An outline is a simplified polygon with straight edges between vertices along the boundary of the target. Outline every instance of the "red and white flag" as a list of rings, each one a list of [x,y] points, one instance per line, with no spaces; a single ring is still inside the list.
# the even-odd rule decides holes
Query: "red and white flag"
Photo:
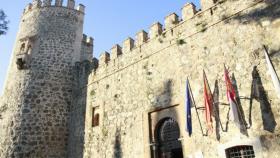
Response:
[[[213,103],[213,99],[211,91],[208,83],[207,80],[205,72],[203,71],[204,88],[204,98],[205,110],[205,114],[206,120],[208,131],[212,132],[213,131],[212,118],[212,113]]]
[[[237,105],[236,94],[230,79],[229,77],[229,73],[227,69],[226,68],[225,66],[224,75],[225,81],[227,89],[226,93],[228,101],[229,101],[231,111],[230,114],[230,119],[236,123],[237,127],[241,128],[241,126],[239,117],[238,113],[239,114]]]

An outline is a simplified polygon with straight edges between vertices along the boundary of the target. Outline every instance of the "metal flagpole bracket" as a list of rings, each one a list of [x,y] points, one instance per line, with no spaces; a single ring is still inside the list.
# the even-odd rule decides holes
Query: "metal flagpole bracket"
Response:
[[[184,139],[184,137],[180,137],[179,139],[178,137],[178,141],[183,141]]]

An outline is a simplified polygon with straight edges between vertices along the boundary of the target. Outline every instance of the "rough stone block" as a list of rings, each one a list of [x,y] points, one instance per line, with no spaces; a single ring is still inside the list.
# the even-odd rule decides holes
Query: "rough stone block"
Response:
[[[196,10],[196,6],[192,3],[188,3],[184,5],[182,9],[182,16],[183,20],[185,20],[189,19],[194,16],[197,11]]]
[[[100,65],[108,64],[108,63],[110,60],[110,54],[109,53],[105,51],[106,52],[104,52],[100,55],[99,64]]]
[[[131,50],[134,46],[134,40],[133,39],[129,37],[129,38],[126,39],[123,43],[123,52],[127,52],[131,51]]]
[[[148,33],[143,30],[139,31],[136,35],[136,46],[139,46],[146,42],[148,39]]]
[[[152,25],[150,28],[149,35],[150,33],[150,38],[154,38],[161,34],[163,30],[162,25],[161,23],[157,22],[153,24]]]
[[[179,20],[178,19],[178,15],[175,13],[173,13],[165,17],[165,28],[168,29],[172,28],[173,27],[177,24],[178,24]]]
[[[121,55],[122,53],[122,48],[117,44],[118,45],[114,45],[111,49],[111,58],[114,59]]]

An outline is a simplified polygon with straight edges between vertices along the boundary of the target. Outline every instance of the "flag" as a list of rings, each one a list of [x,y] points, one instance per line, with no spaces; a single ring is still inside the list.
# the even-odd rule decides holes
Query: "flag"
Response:
[[[212,132],[213,128],[212,123],[212,116],[213,99],[211,91],[208,83],[207,80],[205,72],[203,71],[204,88],[204,96],[205,112],[207,126],[209,131]]]
[[[240,123],[238,112],[237,102],[236,98],[236,94],[230,79],[229,76],[228,70],[227,70],[225,66],[224,69],[224,76],[227,90],[226,92],[227,98],[229,102],[231,111],[230,115],[230,119],[235,122],[236,125],[240,128],[241,128]]]
[[[270,75],[271,75],[272,81],[273,83],[278,97],[280,98],[280,84],[279,79],[275,70],[269,57],[268,54],[267,48],[264,46],[265,52],[265,56],[266,60]]]
[[[190,137],[192,133],[192,125],[191,110],[191,106],[192,104],[190,94],[189,87],[189,83],[187,79],[186,84],[186,106],[185,104],[186,110],[185,108],[186,112],[186,130],[189,134]]]

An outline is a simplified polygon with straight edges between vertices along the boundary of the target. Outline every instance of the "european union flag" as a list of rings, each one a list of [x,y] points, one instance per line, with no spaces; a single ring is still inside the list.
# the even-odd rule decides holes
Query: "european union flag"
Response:
[[[186,84],[186,130],[189,134],[190,137],[192,133],[192,125],[191,110],[191,100],[189,88],[189,83],[187,79]]]

